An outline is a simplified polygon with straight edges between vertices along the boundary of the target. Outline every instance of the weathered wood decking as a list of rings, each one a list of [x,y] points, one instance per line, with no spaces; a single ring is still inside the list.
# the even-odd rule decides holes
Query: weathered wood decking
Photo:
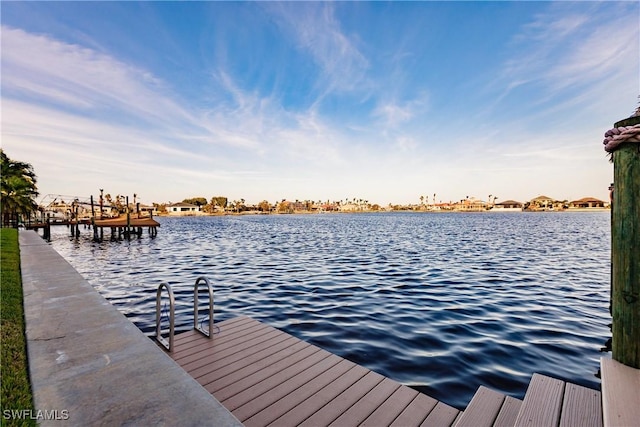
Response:
[[[524,401],[509,397],[484,387],[480,388],[464,412],[445,404],[385,377],[262,323],[247,317],[239,317],[215,324],[214,339],[209,339],[193,330],[176,336],[172,358],[242,422],[248,426],[460,426],[589,426],[602,427],[602,411],[599,403],[600,392],[544,376],[535,374]]]
[[[603,413],[605,427],[614,426],[636,426],[640,425],[640,370],[632,368],[609,358],[602,358],[601,363],[603,408],[604,414]]]
[[[599,427],[603,425],[602,416],[601,393],[598,391],[538,374],[534,373],[514,426],[520,427],[531,426],[552,426],[569,427],[573,426],[588,427]]]
[[[440,426],[453,424],[459,414],[458,410],[434,399],[267,325],[247,317],[239,317],[216,324],[216,335],[211,340],[194,331],[183,333],[175,337],[175,348],[171,356],[177,362],[241,421],[248,426],[315,426],[334,425],[341,426],[364,425],[379,426],[383,425],[414,426],[427,425]]]
[[[126,227],[127,225],[133,227],[157,227],[161,225],[154,219],[150,217],[139,218],[132,215],[128,221],[126,217],[111,218],[105,219],[96,219],[94,222],[95,227],[103,227],[107,228],[112,227]]]

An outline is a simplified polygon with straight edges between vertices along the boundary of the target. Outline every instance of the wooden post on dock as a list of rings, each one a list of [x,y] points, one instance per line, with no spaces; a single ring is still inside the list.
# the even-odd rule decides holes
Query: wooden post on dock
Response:
[[[72,213],[75,218],[75,224],[71,223],[71,236],[77,238],[79,238],[80,233],[79,228],[79,208],[77,198],[72,204]]]
[[[130,237],[130,217],[129,200],[127,195],[126,197],[126,225],[125,238],[129,239]]]
[[[611,151],[614,168],[614,183],[611,222],[612,252],[612,285],[611,298],[613,322],[612,327],[612,355],[614,360],[637,369],[640,368],[640,142],[633,139],[631,141],[623,142]],[[640,117],[636,116],[616,123],[615,128],[640,125]]]
[[[97,242],[98,240],[99,242],[97,227],[96,229],[95,222],[95,217],[94,200],[92,195],[90,196],[91,210],[91,225],[93,226],[94,236],[93,240]]]
[[[51,228],[50,217],[47,217],[46,220],[46,224],[44,230],[44,237],[49,243],[51,240]]]
[[[104,218],[103,217],[103,189],[100,189],[100,197],[99,201],[100,209],[100,219]]]

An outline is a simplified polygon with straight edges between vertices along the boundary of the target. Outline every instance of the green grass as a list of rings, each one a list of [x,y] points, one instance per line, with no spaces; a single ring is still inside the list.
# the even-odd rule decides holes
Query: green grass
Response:
[[[5,426],[36,426],[35,420],[5,419],[5,410],[34,410],[27,363],[22,286],[20,268],[20,260],[18,238],[18,231],[14,229],[2,228],[0,232],[0,332],[1,336],[0,347],[0,371],[1,383],[0,406],[0,425]]]

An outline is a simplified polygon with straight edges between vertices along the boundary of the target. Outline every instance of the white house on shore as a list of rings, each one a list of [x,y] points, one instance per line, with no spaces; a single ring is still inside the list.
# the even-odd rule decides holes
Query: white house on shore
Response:
[[[197,215],[201,213],[200,206],[187,203],[181,203],[177,203],[171,204],[166,207],[167,213],[170,215],[180,216]]]
[[[496,203],[493,208],[493,212],[521,212],[523,207],[523,203],[517,201],[511,200],[507,200],[500,203]]]

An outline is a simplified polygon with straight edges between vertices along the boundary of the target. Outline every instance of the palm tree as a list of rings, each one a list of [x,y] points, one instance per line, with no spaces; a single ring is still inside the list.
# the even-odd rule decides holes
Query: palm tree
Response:
[[[4,225],[9,225],[12,218],[17,222],[19,215],[27,215],[37,210],[37,204],[34,199],[38,196],[36,184],[37,179],[33,168],[30,164],[9,159],[1,148],[0,150],[0,214]]]

